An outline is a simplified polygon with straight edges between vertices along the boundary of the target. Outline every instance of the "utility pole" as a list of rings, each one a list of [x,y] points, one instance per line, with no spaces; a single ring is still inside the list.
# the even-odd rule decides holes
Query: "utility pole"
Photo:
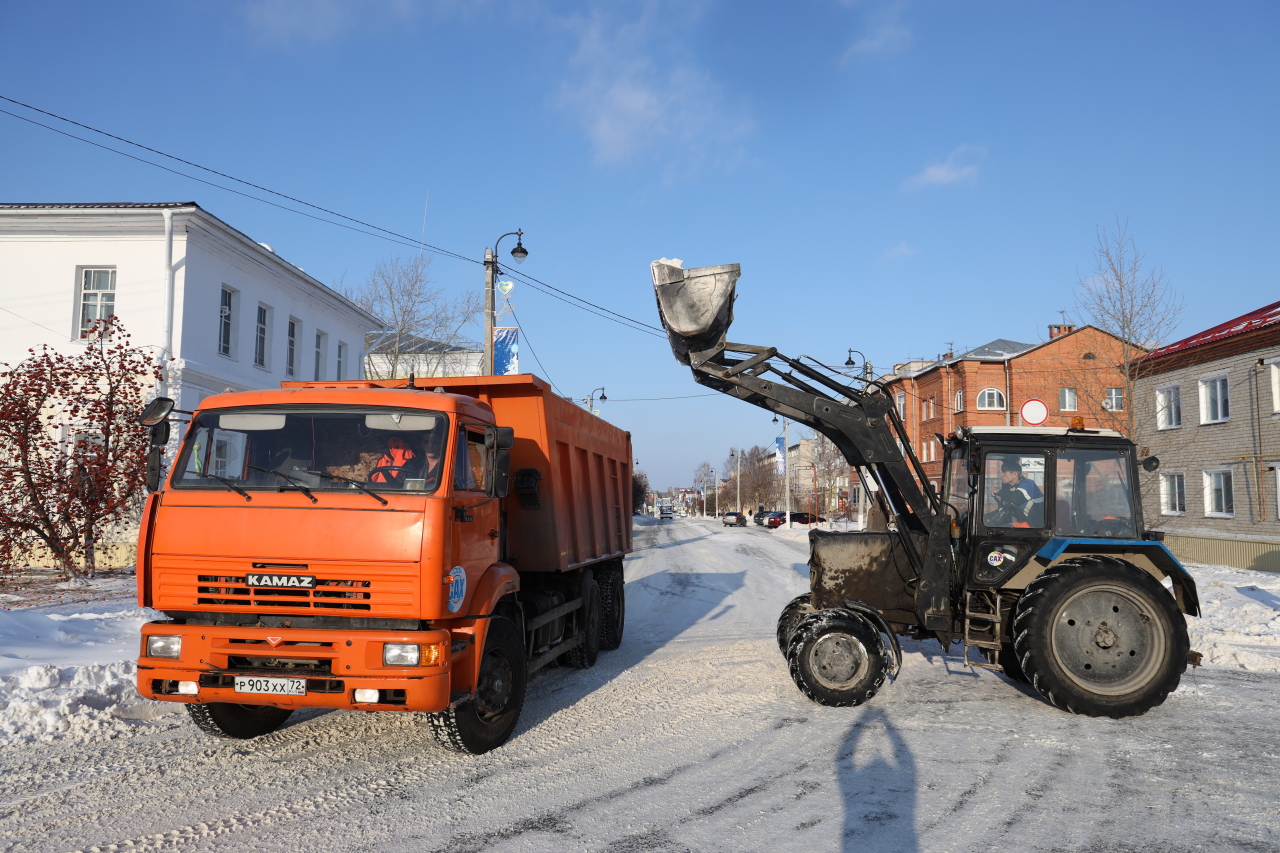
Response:
[[[740,512],[742,508],[741,499],[741,451],[731,452],[736,460],[736,473],[735,477],[737,489],[737,505],[736,509]]]
[[[485,319],[482,375],[493,375],[495,367],[494,362],[494,347],[496,303],[495,290],[495,282],[497,265],[493,250],[486,246],[485,253],[485,278],[484,313]]]
[[[713,479],[715,483],[716,489],[714,500],[714,505],[717,518],[719,516],[718,507],[718,495],[719,489],[718,470],[713,468]]]
[[[791,476],[789,456],[789,420],[784,418],[784,481],[786,522],[786,526],[789,531],[792,527],[791,518],[791,505],[790,482]]]

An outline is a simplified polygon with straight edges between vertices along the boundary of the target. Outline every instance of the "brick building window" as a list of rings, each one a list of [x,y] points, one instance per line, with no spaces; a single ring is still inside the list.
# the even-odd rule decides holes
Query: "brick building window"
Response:
[[[1076,388],[1061,388],[1059,396],[1059,405],[1060,411],[1076,411],[1078,407],[1078,398]]]
[[[1108,388],[1102,404],[1103,409],[1107,411],[1124,411],[1125,406],[1124,399],[1124,390],[1121,388]]]
[[[1185,479],[1183,473],[1165,474],[1161,476],[1161,499],[1162,515],[1185,515]]]
[[[1227,382],[1227,375],[1222,375],[1199,380],[1200,396],[1201,424],[1224,422],[1230,420],[1229,388]]]
[[[1216,470],[1204,472],[1205,512],[1206,517],[1218,517],[1229,518],[1234,517],[1234,503],[1232,473],[1229,469]]]
[[[1182,424],[1182,418],[1179,386],[1175,385],[1157,389],[1157,429],[1166,429],[1179,428]]]
[[[960,413],[964,411],[964,394],[963,390],[957,390],[954,399],[954,409],[955,413]]]
[[[899,417],[905,420],[906,416],[906,404],[905,400],[906,396],[904,392],[898,392],[895,396],[895,403]]]
[[[978,410],[1004,410],[1006,407],[1005,397],[1001,391],[995,388],[987,388],[980,392],[977,399],[977,406]]]

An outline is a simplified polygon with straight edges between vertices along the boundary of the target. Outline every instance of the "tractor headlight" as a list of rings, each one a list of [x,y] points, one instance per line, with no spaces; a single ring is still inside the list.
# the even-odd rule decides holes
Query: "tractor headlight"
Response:
[[[148,636],[146,645],[148,657],[171,658],[175,659],[180,657],[182,636]]]
[[[417,644],[391,644],[384,644],[383,655],[383,663],[387,666],[419,666],[420,658],[420,650]]]

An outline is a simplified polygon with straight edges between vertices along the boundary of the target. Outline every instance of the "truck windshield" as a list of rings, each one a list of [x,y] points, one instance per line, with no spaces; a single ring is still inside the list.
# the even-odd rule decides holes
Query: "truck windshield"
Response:
[[[1057,455],[1056,467],[1055,532],[1064,535],[1098,537],[1135,538],[1132,492],[1127,454],[1121,450],[1100,449],[1096,450],[1064,450]]]
[[[210,488],[338,490],[355,490],[434,492],[438,488],[449,428],[447,415],[434,411],[360,408],[305,409],[260,407],[200,413],[190,425],[172,482],[177,488]]]

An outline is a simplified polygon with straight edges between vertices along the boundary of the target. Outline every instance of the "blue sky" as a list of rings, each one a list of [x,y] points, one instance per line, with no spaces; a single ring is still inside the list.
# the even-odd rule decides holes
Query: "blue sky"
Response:
[[[403,234],[425,233],[427,242],[476,258],[503,232],[523,228],[530,257],[519,270],[630,317],[657,324],[647,264],[664,255],[695,265],[742,263],[733,339],[842,362],[851,346],[884,366],[1002,337],[1037,342],[1073,301],[1074,282],[1091,268],[1096,229],[1125,219],[1142,252],[1186,298],[1180,337],[1276,300],[1280,174],[1280,6],[1274,3],[750,2],[508,2],[504,0],[242,0],[224,3],[22,3],[0,0],[0,93]],[[523,350],[522,361],[573,397],[606,386],[602,415],[634,433],[635,455],[657,486],[687,484],[700,460],[720,464],[730,446],[770,443],[777,432],[768,414],[724,397],[624,402],[701,393],[664,343],[516,285],[514,305],[543,370]],[[378,258],[407,249],[304,218],[144,166],[0,115],[0,198],[7,201],[194,201],[327,282],[361,280]],[[437,257],[432,276],[449,290],[481,287],[478,265]]]

